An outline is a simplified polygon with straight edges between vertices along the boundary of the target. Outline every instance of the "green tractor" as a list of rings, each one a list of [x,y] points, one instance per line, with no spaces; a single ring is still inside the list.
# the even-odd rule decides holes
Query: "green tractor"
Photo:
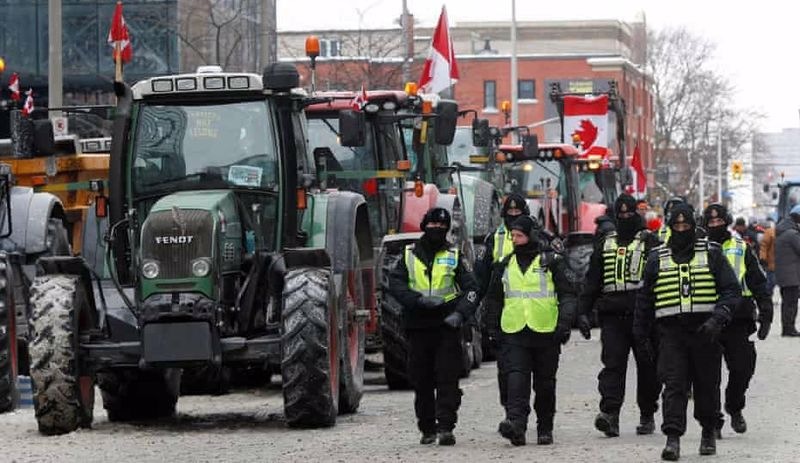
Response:
[[[31,291],[31,371],[36,418],[42,434],[61,434],[92,425],[95,384],[99,386],[110,422],[166,417],[175,413],[183,369],[268,367],[282,376],[285,424],[295,427],[333,426],[339,413],[356,412],[363,392],[364,333],[364,296],[359,278],[362,262],[372,259],[371,239],[364,197],[353,192],[319,191],[307,139],[303,108],[310,100],[295,89],[300,78],[292,65],[274,63],[263,74],[227,73],[216,67],[200,69],[198,73],[156,77],[129,86],[115,82],[117,98],[107,195],[96,201],[93,228],[106,238],[84,257],[40,257]]]

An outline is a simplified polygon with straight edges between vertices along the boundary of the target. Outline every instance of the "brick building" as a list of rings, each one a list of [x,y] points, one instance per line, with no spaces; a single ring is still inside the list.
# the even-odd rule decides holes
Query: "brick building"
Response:
[[[631,24],[613,20],[577,21],[517,22],[517,38],[519,123],[529,125],[556,117],[558,111],[549,98],[551,84],[558,82],[565,92],[588,93],[606,91],[610,80],[616,81],[627,108],[626,128],[629,154],[639,144],[649,181],[653,182],[653,100],[651,91],[652,79],[642,71],[646,55],[646,24],[642,18]],[[317,89],[358,89],[362,83],[368,88],[401,88],[403,84],[403,64],[405,56],[410,64],[407,74],[413,81],[418,79],[423,61],[428,52],[432,28],[415,28],[408,47],[404,49],[401,28],[388,29],[303,31],[278,31],[278,55],[281,60],[296,63],[308,85],[308,59],[303,56],[303,41],[312,33],[321,40],[321,55],[317,61]],[[459,23],[451,28],[461,78],[452,91],[462,109],[475,109],[495,125],[503,125],[506,117],[498,109],[503,100],[509,100],[511,95],[510,42],[510,23]],[[558,121],[545,124],[535,129],[541,140],[556,141],[561,137]],[[614,122],[610,117],[610,129]]]

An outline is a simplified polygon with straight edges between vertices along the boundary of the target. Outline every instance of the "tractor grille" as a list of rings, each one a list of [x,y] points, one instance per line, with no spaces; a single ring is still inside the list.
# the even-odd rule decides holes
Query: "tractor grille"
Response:
[[[142,234],[142,254],[144,259],[152,259],[158,261],[160,268],[159,279],[171,279],[192,277],[191,268],[191,262],[198,257],[212,257],[212,249],[213,217],[208,211],[189,209],[179,209],[175,208],[169,211],[161,211],[150,213],[144,224]]]

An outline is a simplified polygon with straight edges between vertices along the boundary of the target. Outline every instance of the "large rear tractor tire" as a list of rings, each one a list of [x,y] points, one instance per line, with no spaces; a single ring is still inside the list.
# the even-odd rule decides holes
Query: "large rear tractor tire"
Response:
[[[339,335],[334,285],[330,271],[317,268],[299,267],[288,271],[284,281],[282,319],[283,326],[281,371],[283,382],[284,412],[287,425],[294,427],[322,427],[334,425],[338,414],[339,392]]]
[[[98,382],[109,421],[114,422],[120,422],[159,419],[174,415],[180,391],[181,377],[181,369],[149,370],[127,369],[98,373]]]
[[[383,350],[384,372],[387,385],[390,390],[404,390],[412,388],[408,370],[409,345],[402,324],[402,308],[396,300],[384,292],[380,305],[381,312],[380,321],[380,326],[383,343]]]
[[[16,408],[19,398],[18,391],[16,385],[17,377],[18,359],[15,306],[12,295],[13,291],[11,286],[13,283],[9,277],[11,270],[6,253],[0,253],[0,413],[10,411]]]
[[[343,414],[354,413],[358,410],[363,394],[366,337],[365,332],[365,320],[357,316],[357,310],[363,305],[364,297],[361,273],[360,269],[354,269],[344,275],[345,279],[339,306],[340,346],[341,346],[340,387],[338,413]]]
[[[79,427],[90,427],[93,419],[94,393],[94,378],[90,372],[80,371],[80,362],[78,358],[79,328],[80,324],[79,315],[87,303],[87,297],[78,277],[73,275],[45,275],[35,279],[31,288],[32,316],[30,322],[31,335],[30,352],[31,363],[30,367],[32,383],[34,409],[40,432],[47,435],[63,434],[73,431]]]

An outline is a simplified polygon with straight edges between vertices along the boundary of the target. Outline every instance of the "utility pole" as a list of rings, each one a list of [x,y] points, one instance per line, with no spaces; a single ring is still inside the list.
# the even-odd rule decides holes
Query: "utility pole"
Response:
[[[517,63],[517,46],[516,15],[515,0],[511,0],[512,17],[511,24],[511,124],[515,127],[519,125],[518,108],[518,86]],[[518,137],[515,131],[513,131],[512,136],[513,142],[516,143]]]
[[[402,73],[403,84],[410,81],[410,62],[411,56],[410,49],[412,41],[410,35],[411,28],[410,17],[407,6],[407,0],[402,0],[401,33],[401,46],[403,58]]]
[[[62,0],[48,0],[48,23],[49,45],[48,76],[48,107],[52,108],[54,107],[59,108],[63,106],[63,85],[62,62]],[[49,117],[57,117],[61,115],[60,112],[55,113],[51,113]]]
[[[719,203],[723,203],[722,196],[722,181],[723,177],[722,164],[722,112],[720,111],[718,122],[717,145],[717,170],[718,174],[717,185],[717,200]]]

